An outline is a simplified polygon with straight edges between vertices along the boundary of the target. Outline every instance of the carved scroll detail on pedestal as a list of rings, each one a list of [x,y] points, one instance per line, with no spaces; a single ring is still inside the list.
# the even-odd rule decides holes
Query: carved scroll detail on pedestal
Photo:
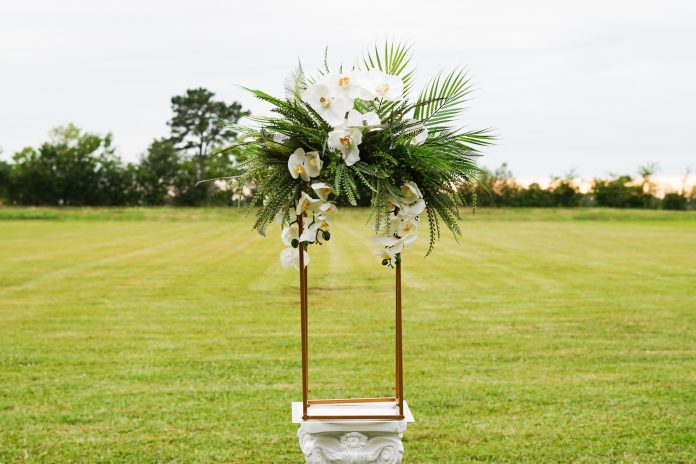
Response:
[[[309,433],[300,428],[298,432],[300,447],[306,458],[307,464],[402,464],[403,446],[399,433],[373,432],[369,433],[351,432],[335,432]]]

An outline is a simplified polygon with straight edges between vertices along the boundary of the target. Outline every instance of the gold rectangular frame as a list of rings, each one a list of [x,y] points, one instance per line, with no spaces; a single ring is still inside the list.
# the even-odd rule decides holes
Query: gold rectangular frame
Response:
[[[396,302],[395,307],[395,397],[356,398],[348,399],[310,399],[308,381],[308,316],[307,312],[308,304],[308,277],[307,268],[304,264],[304,251],[307,245],[300,243],[299,263],[300,271],[301,336],[302,364],[302,420],[404,420],[403,375],[402,340],[402,310],[401,287],[401,263],[400,254],[395,264],[395,294]],[[394,402],[398,409],[398,414],[388,415],[309,415],[308,411],[311,405],[375,403],[376,402]],[[303,231],[303,223],[304,213],[298,216],[298,226],[299,236]]]

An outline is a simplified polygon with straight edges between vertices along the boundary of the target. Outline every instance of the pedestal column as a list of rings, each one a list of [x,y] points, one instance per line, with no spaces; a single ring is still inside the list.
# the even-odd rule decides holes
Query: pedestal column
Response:
[[[302,420],[302,402],[293,403],[293,422],[300,424],[297,434],[301,450],[308,464],[401,464],[404,448],[401,440],[408,423],[414,421],[407,404],[404,405],[405,418],[401,420]],[[368,404],[328,405],[313,405],[308,409],[318,415],[329,414],[374,414],[381,410],[395,408],[394,404],[372,403]]]

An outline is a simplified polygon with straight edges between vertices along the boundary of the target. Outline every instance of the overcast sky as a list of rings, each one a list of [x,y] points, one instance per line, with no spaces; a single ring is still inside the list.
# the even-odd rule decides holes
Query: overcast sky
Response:
[[[307,70],[320,65],[325,45],[329,47],[330,64],[352,64],[369,45],[392,37],[413,43],[419,86],[440,69],[463,65],[469,69],[477,90],[462,123],[471,128],[493,127],[500,138],[498,146],[486,150],[485,166],[493,167],[507,161],[517,176],[533,178],[565,173],[574,167],[584,178],[611,172],[634,173],[638,165],[657,161],[663,175],[681,175],[687,166],[696,167],[696,1],[507,1],[346,1],[342,2],[256,1],[55,1],[1,0],[0,5],[0,141],[5,159],[21,147],[41,143],[51,127],[70,122],[90,131],[112,132],[124,158],[135,161],[154,137],[166,136],[170,97],[197,85],[207,87],[226,100],[238,100],[254,112],[264,112],[267,108],[247,96],[237,85],[256,87],[281,95],[283,79],[300,57]]]

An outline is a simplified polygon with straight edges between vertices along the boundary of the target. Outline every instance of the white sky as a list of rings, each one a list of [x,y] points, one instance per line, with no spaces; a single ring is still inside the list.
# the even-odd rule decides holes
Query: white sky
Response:
[[[472,128],[493,127],[500,138],[498,146],[488,149],[483,164],[492,168],[507,160],[516,175],[529,178],[565,173],[574,167],[583,178],[612,172],[635,173],[638,164],[658,162],[663,176],[679,176],[688,166],[696,167],[696,1],[508,1],[349,1],[345,2],[253,1],[56,1],[0,0],[0,142],[6,159],[21,147],[41,143],[51,127],[70,122],[93,132],[113,132],[123,157],[134,161],[154,137],[166,136],[170,97],[194,86],[205,86],[227,100],[238,100],[254,112],[266,110],[235,85],[245,85],[281,95],[283,79],[300,58],[307,69],[313,69],[322,62],[324,46],[329,45],[330,64],[353,63],[370,44],[392,37],[413,43],[419,85],[441,69],[467,65],[478,89],[462,122]]]

